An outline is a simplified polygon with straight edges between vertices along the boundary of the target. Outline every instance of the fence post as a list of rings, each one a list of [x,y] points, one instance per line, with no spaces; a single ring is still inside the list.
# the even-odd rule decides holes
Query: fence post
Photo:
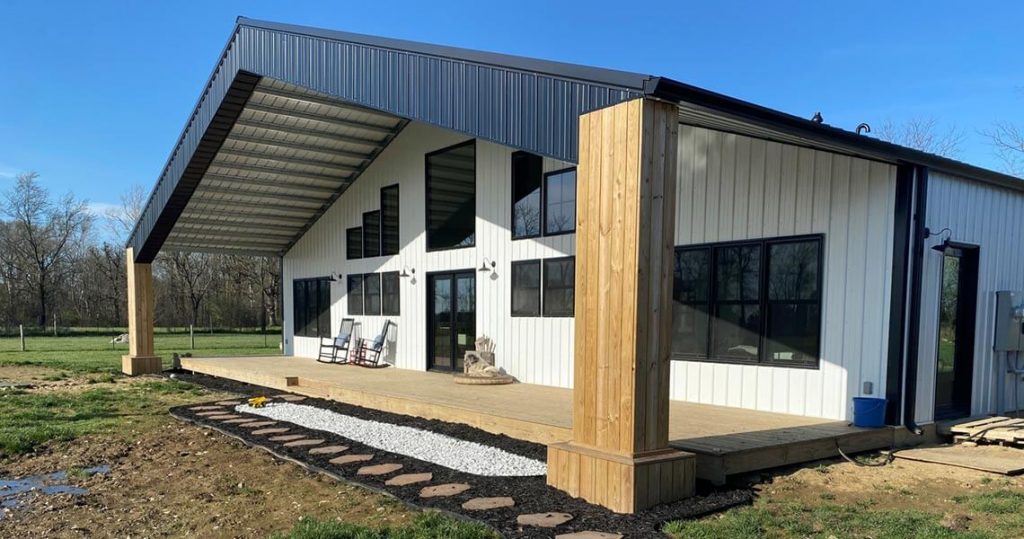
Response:
[[[20,340],[20,348],[22,352],[25,352],[26,350],[25,340],[24,329],[23,325],[19,324]]]
[[[192,350],[196,349],[195,348],[194,326],[193,324],[190,324],[189,328],[190,336],[190,345]]]

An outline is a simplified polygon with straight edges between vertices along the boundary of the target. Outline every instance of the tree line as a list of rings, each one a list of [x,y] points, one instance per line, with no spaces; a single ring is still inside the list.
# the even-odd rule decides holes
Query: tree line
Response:
[[[126,263],[124,246],[145,204],[145,192],[137,185],[121,196],[121,205],[97,216],[85,201],[69,194],[53,196],[34,172],[19,174],[0,201],[0,330],[8,333],[19,325],[45,327],[122,327],[127,326]],[[176,252],[161,253],[153,263],[157,326],[228,328],[257,327],[265,329],[280,324],[280,282],[279,261],[275,258]]]

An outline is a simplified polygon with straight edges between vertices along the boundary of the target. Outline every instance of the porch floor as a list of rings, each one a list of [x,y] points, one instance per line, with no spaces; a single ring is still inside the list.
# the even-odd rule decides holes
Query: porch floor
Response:
[[[447,374],[391,368],[369,369],[351,366],[321,364],[309,358],[273,356],[269,357],[204,358],[182,358],[182,368],[195,372],[390,412],[466,424],[491,432],[542,443],[571,440],[572,390],[521,383],[501,386],[455,385]],[[670,400],[670,446],[697,454],[697,477],[720,484],[730,475],[837,456],[837,446],[847,453],[891,447],[894,440],[894,428],[862,429],[850,426],[846,422]]]

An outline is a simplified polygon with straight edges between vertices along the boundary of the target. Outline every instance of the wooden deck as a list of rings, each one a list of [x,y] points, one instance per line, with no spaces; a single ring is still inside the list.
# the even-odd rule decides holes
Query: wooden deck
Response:
[[[196,372],[396,413],[467,424],[488,431],[541,443],[565,441],[571,438],[572,390],[528,384],[515,384],[503,386],[478,386],[456,385],[450,379],[450,375],[390,368],[373,370],[350,366],[320,364],[311,359],[275,356],[239,358],[182,358],[182,368]],[[669,436],[673,447],[697,454],[697,477],[720,484],[730,475],[837,456],[837,446],[847,453],[891,447],[895,429],[861,429],[849,426],[844,422],[676,401],[670,401]]]

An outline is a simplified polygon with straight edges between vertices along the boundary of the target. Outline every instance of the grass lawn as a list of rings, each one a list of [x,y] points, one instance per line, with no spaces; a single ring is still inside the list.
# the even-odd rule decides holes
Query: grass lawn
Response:
[[[425,512],[416,516],[411,523],[399,526],[374,528],[329,521],[306,519],[299,523],[288,533],[275,535],[273,539],[442,539],[499,539],[494,531],[477,524],[458,521],[435,512]]]

